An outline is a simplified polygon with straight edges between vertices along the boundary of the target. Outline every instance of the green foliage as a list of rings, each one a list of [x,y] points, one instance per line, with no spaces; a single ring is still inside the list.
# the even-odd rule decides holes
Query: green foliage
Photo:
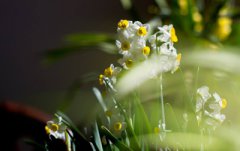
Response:
[[[176,28],[180,42],[178,45],[183,57],[180,68],[175,74],[164,74],[162,82],[158,76],[149,80],[148,73],[152,72],[147,63],[141,63],[134,65],[131,69],[121,73],[115,87],[105,81],[105,87],[100,90],[94,86],[93,91],[99,104],[96,109],[98,114],[93,124],[91,136],[94,139],[88,139],[87,134],[83,133],[61,112],[57,113],[57,116],[62,116],[66,125],[85,141],[90,143],[95,150],[100,150],[115,151],[122,150],[126,151],[139,150],[145,151],[154,150],[181,150],[185,151],[192,150],[238,150],[239,146],[238,139],[239,135],[240,123],[236,114],[238,110],[239,102],[240,81],[239,76],[240,72],[239,68],[240,60],[239,50],[240,38],[240,28],[238,20],[236,20],[239,16],[238,5],[234,6],[231,1],[225,0],[213,0],[205,1],[185,0],[185,4],[181,4],[179,0],[166,1],[156,0],[153,5],[158,10],[148,22],[153,28],[149,33],[154,33],[156,27],[161,23],[173,23]],[[202,126],[196,116],[196,107],[198,94],[197,89],[203,85],[207,85],[216,91],[224,95],[229,101],[229,108],[225,112],[227,120],[220,126],[213,130]],[[95,47],[111,54],[116,54],[115,35],[97,34],[74,34],[66,37],[67,43],[65,47],[46,52],[46,58],[48,62],[53,62],[75,52],[88,50],[84,48]],[[123,6],[133,19],[137,20],[141,17],[136,4],[131,0],[120,0]],[[67,100],[71,100],[79,88],[74,86]],[[150,64],[162,58],[155,59],[149,58]],[[75,135],[72,139],[77,143],[77,138]],[[118,122],[112,123],[118,116]],[[163,106],[160,101],[164,98]],[[234,7],[234,11],[229,10]],[[222,18],[223,22],[219,23]],[[225,7],[227,11],[224,12]],[[165,117],[166,121],[162,118]]]

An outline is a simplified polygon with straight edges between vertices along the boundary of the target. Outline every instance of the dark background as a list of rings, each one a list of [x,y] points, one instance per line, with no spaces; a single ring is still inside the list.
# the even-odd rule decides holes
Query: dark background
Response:
[[[103,53],[98,50],[89,51],[85,53],[76,53],[61,60],[53,64],[48,65],[43,63],[43,52],[47,50],[60,47],[64,45],[63,36],[74,33],[103,32],[114,33],[116,30],[116,25],[119,19],[127,17],[127,16],[118,0],[70,0],[66,1],[60,0],[0,0],[0,46],[0,100],[11,100],[30,105],[50,113],[54,112],[65,94],[67,89],[72,85],[73,81],[77,79],[86,73],[94,71],[100,72],[114,60],[110,55]],[[78,99],[77,104],[84,109],[84,99]],[[82,93],[86,94],[83,89]]]

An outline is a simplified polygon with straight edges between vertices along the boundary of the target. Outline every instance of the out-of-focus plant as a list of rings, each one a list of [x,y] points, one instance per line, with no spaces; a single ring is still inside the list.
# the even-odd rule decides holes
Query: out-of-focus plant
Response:
[[[96,119],[90,124],[94,126],[82,132],[61,112],[56,114],[57,120],[48,122],[46,131],[49,135],[49,139],[45,149],[48,150],[52,140],[61,139],[68,150],[78,150],[80,146],[77,141],[82,141],[93,150],[147,150],[238,150],[239,146],[238,135],[239,137],[240,122],[234,114],[238,113],[240,84],[239,73],[240,73],[238,48],[240,43],[239,8],[239,2],[232,0],[167,0],[143,1],[121,0],[122,6],[129,14],[129,18],[133,20],[146,20],[146,24],[137,21],[133,22],[127,19],[121,20],[118,24],[117,35],[103,33],[85,34],[73,34],[66,37],[67,43],[66,47],[46,52],[46,59],[50,62],[87,47],[95,47],[108,53],[121,56],[117,63],[113,63],[104,70],[98,77],[98,83],[104,87],[99,88],[94,87],[93,91],[101,107],[92,109],[96,111]],[[139,9],[143,3],[145,9]],[[181,56],[183,55],[180,68],[179,68]],[[175,48],[174,43],[180,41]],[[177,54],[176,48],[182,53]],[[175,74],[168,73],[169,71]]]
[[[175,28],[171,25],[158,26],[157,28],[148,24],[143,24],[138,21],[134,22],[127,20],[120,20],[118,24],[116,46],[121,57],[118,61],[119,65],[116,66],[112,64],[103,71],[98,80],[100,85],[105,86],[100,90],[94,86],[93,91],[101,108],[97,109],[96,120],[92,122],[92,132],[88,138],[86,128],[85,132],[81,132],[65,115],[60,112],[56,114],[57,120],[49,121],[45,128],[49,138],[45,146],[45,150],[52,150],[51,145],[54,140],[61,140],[64,145],[65,151],[78,150],[82,147],[77,142],[84,141],[88,149],[97,150],[121,150],[125,151],[138,150],[215,150],[227,149],[236,150],[239,144],[235,142],[231,142],[236,136],[231,137],[222,125],[227,118],[223,112],[227,105],[227,100],[215,92],[210,94],[208,86],[201,86],[185,82],[185,78],[180,80],[176,80],[175,76],[181,77],[183,68],[179,68],[181,58],[181,54],[178,54],[173,44],[179,40],[175,32]],[[180,90],[171,92],[173,85]],[[190,92],[187,91],[187,84],[193,90]],[[196,82],[198,82],[199,70],[198,68]],[[217,130],[223,130],[220,134]]]
[[[159,22],[165,24],[170,23],[174,24],[176,29],[179,34],[179,37],[185,37],[180,42],[179,47],[185,47],[186,45],[195,47],[195,45],[205,45],[208,47],[213,47],[212,43],[215,45],[220,45],[223,43],[230,45],[239,45],[239,35],[240,28],[239,24],[240,4],[235,0],[157,0],[147,1],[121,0],[120,1],[123,7],[129,14],[129,19],[136,20],[142,20],[152,24],[159,24]],[[65,37],[67,44],[61,48],[46,51],[45,56],[45,61],[49,62],[53,62],[74,52],[77,52],[89,47],[96,47],[99,49],[112,54],[116,54],[116,47],[111,43],[115,40],[115,35],[106,33],[83,33],[78,34],[71,34]]]

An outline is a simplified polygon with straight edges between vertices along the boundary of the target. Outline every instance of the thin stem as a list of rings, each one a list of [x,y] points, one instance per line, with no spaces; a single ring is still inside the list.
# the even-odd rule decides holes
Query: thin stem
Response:
[[[163,93],[163,82],[162,73],[160,76],[160,99],[161,103],[162,115],[162,125],[164,132],[166,129],[165,114],[164,106]]]

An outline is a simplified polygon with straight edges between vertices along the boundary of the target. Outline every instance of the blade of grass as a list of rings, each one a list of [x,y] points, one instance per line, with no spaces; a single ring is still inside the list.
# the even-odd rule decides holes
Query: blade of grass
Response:
[[[101,130],[104,135],[106,135],[106,137],[110,139],[114,145],[115,145],[120,149],[118,150],[125,151],[134,151],[132,149],[128,147],[117,139],[105,126],[101,126]]]

